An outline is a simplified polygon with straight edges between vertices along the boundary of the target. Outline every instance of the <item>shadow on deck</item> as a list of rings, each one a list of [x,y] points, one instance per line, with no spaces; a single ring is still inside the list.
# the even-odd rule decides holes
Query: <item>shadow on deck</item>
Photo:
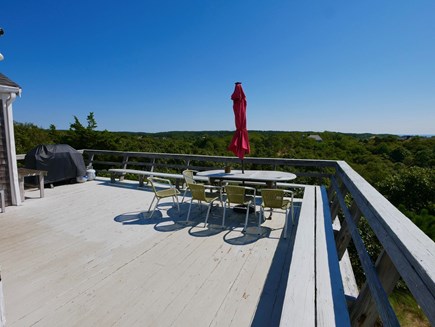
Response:
[[[203,216],[206,210],[196,210],[193,220],[186,224],[186,220],[189,203],[188,201],[180,205],[180,214],[175,208],[171,207],[171,202],[161,204],[168,217],[164,217],[161,211],[156,210],[152,218],[148,218],[148,212],[141,212],[125,213],[114,218],[116,222],[126,225],[154,225],[154,229],[159,232],[172,232],[187,229],[189,234],[194,237],[208,237],[223,233],[223,241],[229,244],[240,246],[247,245],[257,241],[262,238],[268,238],[271,233],[271,227],[262,226],[260,235],[257,235],[256,218],[250,217],[247,233],[232,233],[235,231],[239,231],[243,228],[244,213],[232,212],[227,218],[225,229],[220,226],[223,208],[215,206],[212,210],[208,226],[203,226]],[[279,326],[284,303],[285,294],[294,247],[300,212],[302,203],[297,200],[294,205],[295,224],[288,227],[288,238],[284,240],[282,230],[264,285],[251,326]],[[121,184],[114,184],[108,183],[109,186],[122,187],[129,187]]]

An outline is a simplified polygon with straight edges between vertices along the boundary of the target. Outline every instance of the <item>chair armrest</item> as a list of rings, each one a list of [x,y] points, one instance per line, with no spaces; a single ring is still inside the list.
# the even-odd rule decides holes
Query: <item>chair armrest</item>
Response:
[[[217,189],[221,190],[222,188],[222,186],[212,185],[207,185],[209,184],[203,186],[206,188],[211,189]]]
[[[253,196],[256,197],[256,189],[252,187],[244,186],[245,189],[251,191],[253,191]]]
[[[219,196],[222,200],[223,191],[223,187],[222,186],[210,185],[204,185],[204,186],[206,190],[206,192],[209,191],[211,191],[213,195],[213,190],[215,190],[219,191]]]
[[[160,178],[158,177],[148,177],[147,179],[150,181],[156,181],[156,182],[168,184],[169,186],[173,187],[173,185],[169,179]]]

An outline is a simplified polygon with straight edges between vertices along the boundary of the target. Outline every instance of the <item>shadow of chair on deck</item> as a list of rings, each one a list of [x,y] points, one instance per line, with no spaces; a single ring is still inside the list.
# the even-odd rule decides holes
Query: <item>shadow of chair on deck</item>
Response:
[[[188,228],[189,235],[196,237],[208,237],[224,233],[223,237],[223,241],[231,245],[246,245],[251,244],[263,238],[269,238],[273,229],[265,226],[260,226],[261,232],[258,236],[258,224],[257,219],[253,214],[249,219],[247,230],[243,233],[242,230],[244,225],[245,213],[233,212],[227,216],[225,227],[222,229],[222,222],[223,208],[217,205],[212,208],[207,226],[203,228],[203,211],[198,210],[198,214],[191,215],[190,221],[186,224],[187,215],[189,203],[180,203],[180,212],[172,206],[172,201],[168,201],[168,203],[162,202],[160,206],[171,206],[169,209],[156,210],[152,218],[148,218],[148,211],[128,212],[119,215],[114,218],[115,221],[124,225],[154,225],[154,230],[161,232],[174,232]],[[297,204],[295,206],[295,216],[299,216],[299,208]],[[288,231],[293,235],[293,231],[296,226],[296,218],[295,221],[295,226]]]
[[[227,232],[224,236],[224,241],[229,244],[234,245],[247,245],[255,242],[262,238],[268,238],[272,230],[268,227],[260,226],[261,231],[259,236],[258,231],[258,226],[248,226],[246,231],[242,233],[238,230],[234,229],[227,230]]]
[[[187,227],[186,224],[178,223],[178,221],[183,221],[181,216],[176,208],[171,208],[164,211],[169,215],[165,218],[160,210],[156,210],[152,218],[148,217],[149,212],[145,211],[129,212],[123,213],[115,217],[113,220],[124,225],[154,225],[154,229],[164,232],[167,231],[173,231],[183,229]],[[165,203],[161,203],[162,205]],[[169,227],[173,225],[173,227]]]
[[[189,230],[189,235],[196,237],[207,237],[219,234],[223,232],[224,230],[221,225],[223,210],[219,205],[214,205],[210,211],[207,225],[204,226],[204,214],[207,209],[203,206],[199,206],[198,205],[194,212],[192,208],[192,211],[189,220],[192,224]],[[195,214],[192,216],[193,211]]]
[[[148,223],[143,219],[143,215],[142,212],[127,212],[119,215],[114,218],[114,221],[120,223],[124,225],[147,225]]]
[[[207,237],[216,235],[224,232],[223,240],[229,244],[238,245],[246,245],[254,242],[264,237],[269,237],[271,229],[263,226],[261,227],[262,233],[258,236],[257,220],[255,216],[251,218],[255,218],[253,224],[248,224],[247,231],[242,233],[245,221],[245,213],[234,212],[227,216],[226,222],[224,227],[222,227],[223,207],[219,206],[214,206],[210,214],[207,225],[203,228],[203,214],[205,209],[197,215],[193,216],[192,220],[195,224],[189,229],[189,235],[196,237]],[[237,235],[233,238],[228,237],[228,235]]]

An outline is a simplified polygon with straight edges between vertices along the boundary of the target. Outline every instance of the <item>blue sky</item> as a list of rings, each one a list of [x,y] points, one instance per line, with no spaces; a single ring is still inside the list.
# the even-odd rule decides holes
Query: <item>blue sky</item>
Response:
[[[53,123],[59,130],[68,128],[75,115],[84,123],[88,112],[94,112],[100,130],[153,132],[175,130],[235,130],[230,96],[236,81],[242,81],[248,103],[248,129],[263,130],[362,132],[409,134],[435,134],[435,0],[359,1],[269,1],[245,0],[125,1],[5,0],[1,4],[0,25],[6,32],[0,39],[0,51],[6,58],[0,62],[0,71],[19,84],[24,91],[14,104],[14,120],[21,122],[29,122],[45,128]]]

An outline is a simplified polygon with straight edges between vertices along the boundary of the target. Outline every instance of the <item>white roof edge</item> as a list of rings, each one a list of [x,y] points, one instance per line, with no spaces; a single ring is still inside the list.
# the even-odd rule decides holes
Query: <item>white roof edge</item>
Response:
[[[18,95],[19,96],[21,96],[22,89],[18,87],[8,86],[4,85],[0,85],[0,93],[14,93]]]

